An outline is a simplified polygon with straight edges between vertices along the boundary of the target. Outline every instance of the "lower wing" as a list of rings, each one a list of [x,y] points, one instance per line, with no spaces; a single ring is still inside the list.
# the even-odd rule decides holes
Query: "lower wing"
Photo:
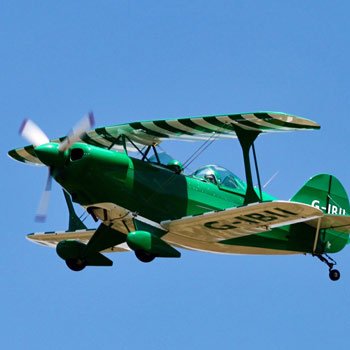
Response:
[[[235,238],[247,235],[265,232],[277,227],[313,220],[323,216],[322,211],[307,204],[281,201],[271,201],[273,202],[256,203],[241,207],[231,208],[220,211],[211,212],[195,216],[184,217],[180,219],[169,221],[164,221],[160,224],[170,232],[204,241],[218,242],[225,239]]]
[[[82,243],[87,244],[97,229],[86,229],[88,230],[66,231],[32,233],[27,235],[27,239],[37,244],[49,247],[54,248],[56,247],[58,243],[64,240],[73,240],[78,241]],[[130,251],[130,249],[125,242],[116,246],[111,247],[101,251],[105,253],[112,252],[121,252]]]

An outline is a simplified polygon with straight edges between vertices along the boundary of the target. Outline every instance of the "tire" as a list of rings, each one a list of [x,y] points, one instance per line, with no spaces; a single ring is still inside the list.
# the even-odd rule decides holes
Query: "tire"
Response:
[[[86,262],[84,259],[78,258],[70,258],[65,261],[67,266],[72,270],[77,272],[83,270],[86,266]]]
[[[148,263],[154,260],[155,258],[156,257],[152,254],[148,252],[142,250],[139,250],[135,251],[135,253],[136,256],[141,262]]]
[[[329,275],[329,276],[332,281],[336,281],[340,279],[340,272],[338,270],[334,269],[335,270],[330,270]]]

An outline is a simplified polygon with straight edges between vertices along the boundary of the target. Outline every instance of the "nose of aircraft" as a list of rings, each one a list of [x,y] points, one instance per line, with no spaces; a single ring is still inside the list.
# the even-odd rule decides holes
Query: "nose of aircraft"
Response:
[[[35,152],[40,161],[46,165],[51,167],[52,166],[62,166],[64,163],[64,152],[59,150],[59,144],[57,143],[47,143],[39,146],[35,147]]]

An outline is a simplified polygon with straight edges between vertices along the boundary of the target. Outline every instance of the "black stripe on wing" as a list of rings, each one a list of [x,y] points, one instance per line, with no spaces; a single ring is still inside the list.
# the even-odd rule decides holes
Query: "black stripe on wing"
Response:
[[[17,151],[17,150],[13,149],[15,150],[10,150],[8,153],[9,156],[14,159],[21,162],[25,162],[27,161],[25,157],[21,156]]]
[[[227,130],[228,133],[235,133],[235,128],[234,130],[233,124],[224,123],[217,119],[217,118],[213,116],[210,116],[201,118],[211,125],[217,128],[221,128],[222,129]],[[215,130],[216,132],[220,132],[219,130]]]
[[[160,138],[169,138],[169,135],[160,133],[156,131],[152,130],[148,128],[140,122],[134,122],[129,124],[129,126],[133,128],[135,130],[142,130],[146,132],[148,134],[152,136],[154,136]],[[151,123],[149,122],[144,122],[147,123]]]
[[[178,122],[186,126],[194,129],[200,133],[210,134],[214,133],[223,134],[228,134],[232,133],[232,130],[228,130],[228,132],[227,133],[221,130],[215,130],[205,127],[194,122],[193,123],[193,119],[200,119],[204,120],[204,118],[191,118],[187,119],[178,119]]]
[[[81,139],[81,140],[85,142],[94,146],[100,147],[103,148],[107,148],[107,146],[100,143],[98,141],[91,137],[86,133],[85,133],[80,137]]]
[[[98,135],[102,136],[102,138],[109,142],[113,143],[114,144],[122,144],[122,141],[117,139],[119,138],[117,137],[115,137],[109,133],[108,132],[105,127],[102,128],[98,128],[94,130]]]
[[[159,127],[160,128],[179,135],[188,135],[192,136],[196,134],[194,133],[193,133],[179,129],[173,126],[168,124],[166,121],[162,120],[156,120],[158,121],[153,121],[153,124]]]
[[[32,146],[28,146],[24,147],[24,150],[32,156],[36,158],[37,158],[37,156],[34,150],[34,147]]]
[[[243,126],[244,126],[255,129],[257,132],[265,127],[260,127],[262,126],[251,121],[244,119],[245,118],[241,115],[228,115],[228,116],[231,120],[236,122]]]

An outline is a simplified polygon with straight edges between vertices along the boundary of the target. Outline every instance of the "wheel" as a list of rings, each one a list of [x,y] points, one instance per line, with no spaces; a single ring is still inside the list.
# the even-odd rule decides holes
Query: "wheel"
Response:
[[[335,270],[330,270],[329,275],[329,276],[332,281],[336,281],[339,280],[340,276],[340,272],[338,270],[334,269]]]
[[[136,257],[142,262],[147,263],[153,261],[155,258],[156,257],[152,254],[148,252],[142,250],[139,250],[135,251],[135,253]]]
[[[75,271],[79,271],[83,270],[86,266],[86,262],[84,259],[78,258],[70,258],[66,260],[65,259],[66,264],[71,270]]]

